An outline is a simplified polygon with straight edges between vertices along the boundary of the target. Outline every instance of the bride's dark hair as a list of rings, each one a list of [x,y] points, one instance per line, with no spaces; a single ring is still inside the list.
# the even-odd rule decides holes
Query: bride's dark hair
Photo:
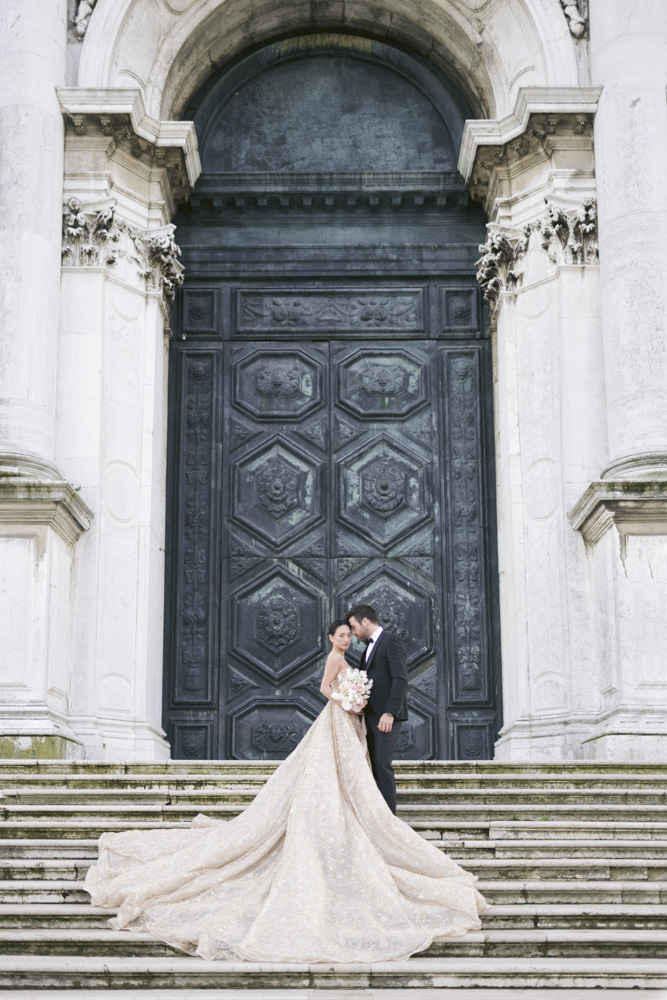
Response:
[[[348,622],[346,618],[338,618],[333,621],[330,625],[327,632],[327,636],[333,636],[338,628],[342,626],[350,627]]]

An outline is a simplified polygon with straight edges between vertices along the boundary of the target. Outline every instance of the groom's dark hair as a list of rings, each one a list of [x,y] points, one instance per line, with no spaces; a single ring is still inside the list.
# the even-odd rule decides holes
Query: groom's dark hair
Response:
[[[360,603],[355,605],[348,611],[346,616],[348,620],[353,616],[359,623],[366,617],[372,624],[378,624],[378,615],[376,611],[370,604]]]

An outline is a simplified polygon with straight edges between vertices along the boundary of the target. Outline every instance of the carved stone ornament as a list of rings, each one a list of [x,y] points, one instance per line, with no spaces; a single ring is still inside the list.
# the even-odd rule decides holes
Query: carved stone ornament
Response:
[[[148,288],[162,293],[167,305],[172,301],[177,287],[183,283],[183,267],[178,260],[181,252],[173,237],[175,226],[169,225],[158,231],[142,231],[116,216],[114,204],[107,204],[101,207],[84,206],[78,198],[72,196],[64,206],[62,254],[64,266],[85,267],[103,267],[116,265],[123,259],[130,262],[142,278],[146,279]]]
[[[476,263],[477,271],[477,279],[484,291],[484,298],[493,305],[502,291],[513,288],[517,284],[519,276],[515,270],[515,265],[518,259],[518,238],[512,239],[501,233],[490,233],[486,243],[479,246],[481,256]]]
[[[486,203],[490,191],[494,191],[498,172],[512,174],[540,161],[550,160],[557,150],[569,149],[573,146],[592,149],[594,112],[590,110],[592,103],[597,99],[594,94],[589,102],[582,104],[581,111],[576,111],[567,106],[561,111],[556,107],[551,111],[532,112],[522,120],[521,133],[503,141],[500,134],[497,143],[481,142],[476,146],[472,163],[464,167],[466,174],[469,168],[468,189],[472,198],[482,204]],[[467,149],[472,150],[474,144],[467,142]]]
[[[299,477],[297,472],[284,462],[274,459],[268,463],[259,473],[257,480],[257,503],[277,520],[299,505]]]
[[[576,38],[581,38],[586,34],[587,26],[585,11],[586,0],[560,0],[560,4],[564,12],[572,36]]]
[[[479,250],[481,255],[476,264],[478,270],[477,279],[484,290],[484,297],[493,307],[501,291],[514,289],[522,277],[517,265],[528,249],[532,234],[539,234],[541,247],[553,265],[589,265],[598,263],[597,220],[597,205],[594,198],[585,200],[580,208],[569,211],[546,202],[546,216],[524,226],[519,236],[512,236],[501,233],[491,233],[485,244],[480,245]]]
[[[82,40],[86,34],[91,17],[96,4],[97,0],[78,0],[76,12],[74,19],[74,31],[77,39]]]
[[[299,628],[299,617],[296,607],[289,601],[283,597],[277,595],[270,598],[258,611],[256,625],[258,636],[268,647],[278,654],[288,647],[296,638]]]

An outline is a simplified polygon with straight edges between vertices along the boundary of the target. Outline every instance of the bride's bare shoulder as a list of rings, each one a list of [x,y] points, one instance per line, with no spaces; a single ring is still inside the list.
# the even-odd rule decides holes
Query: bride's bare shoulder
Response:
[[[328,654],[325,666],[325,671],[335,671],[336,675],[341,670],[348,665],[345,657],[338,653],[333,651]]]

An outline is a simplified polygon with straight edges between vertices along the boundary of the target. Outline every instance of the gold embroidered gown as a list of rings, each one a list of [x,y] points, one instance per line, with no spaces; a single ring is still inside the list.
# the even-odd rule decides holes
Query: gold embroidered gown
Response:
[[[197,815],[190,828],[106,833],[100,837],[98,864],[89,870],[85,884],[95,906],[119,909],[111,927],[147,932],[188,953],[208,959],[290,962],[364,963],[403,959],[427,948],[434,939],[478,929],[485,902],[474,886],[475,878],[392,814],[375,784],[368,761],[361,721],[329,701],[301,742],[271,776],[249,807],[232,821],[216,821]]]

